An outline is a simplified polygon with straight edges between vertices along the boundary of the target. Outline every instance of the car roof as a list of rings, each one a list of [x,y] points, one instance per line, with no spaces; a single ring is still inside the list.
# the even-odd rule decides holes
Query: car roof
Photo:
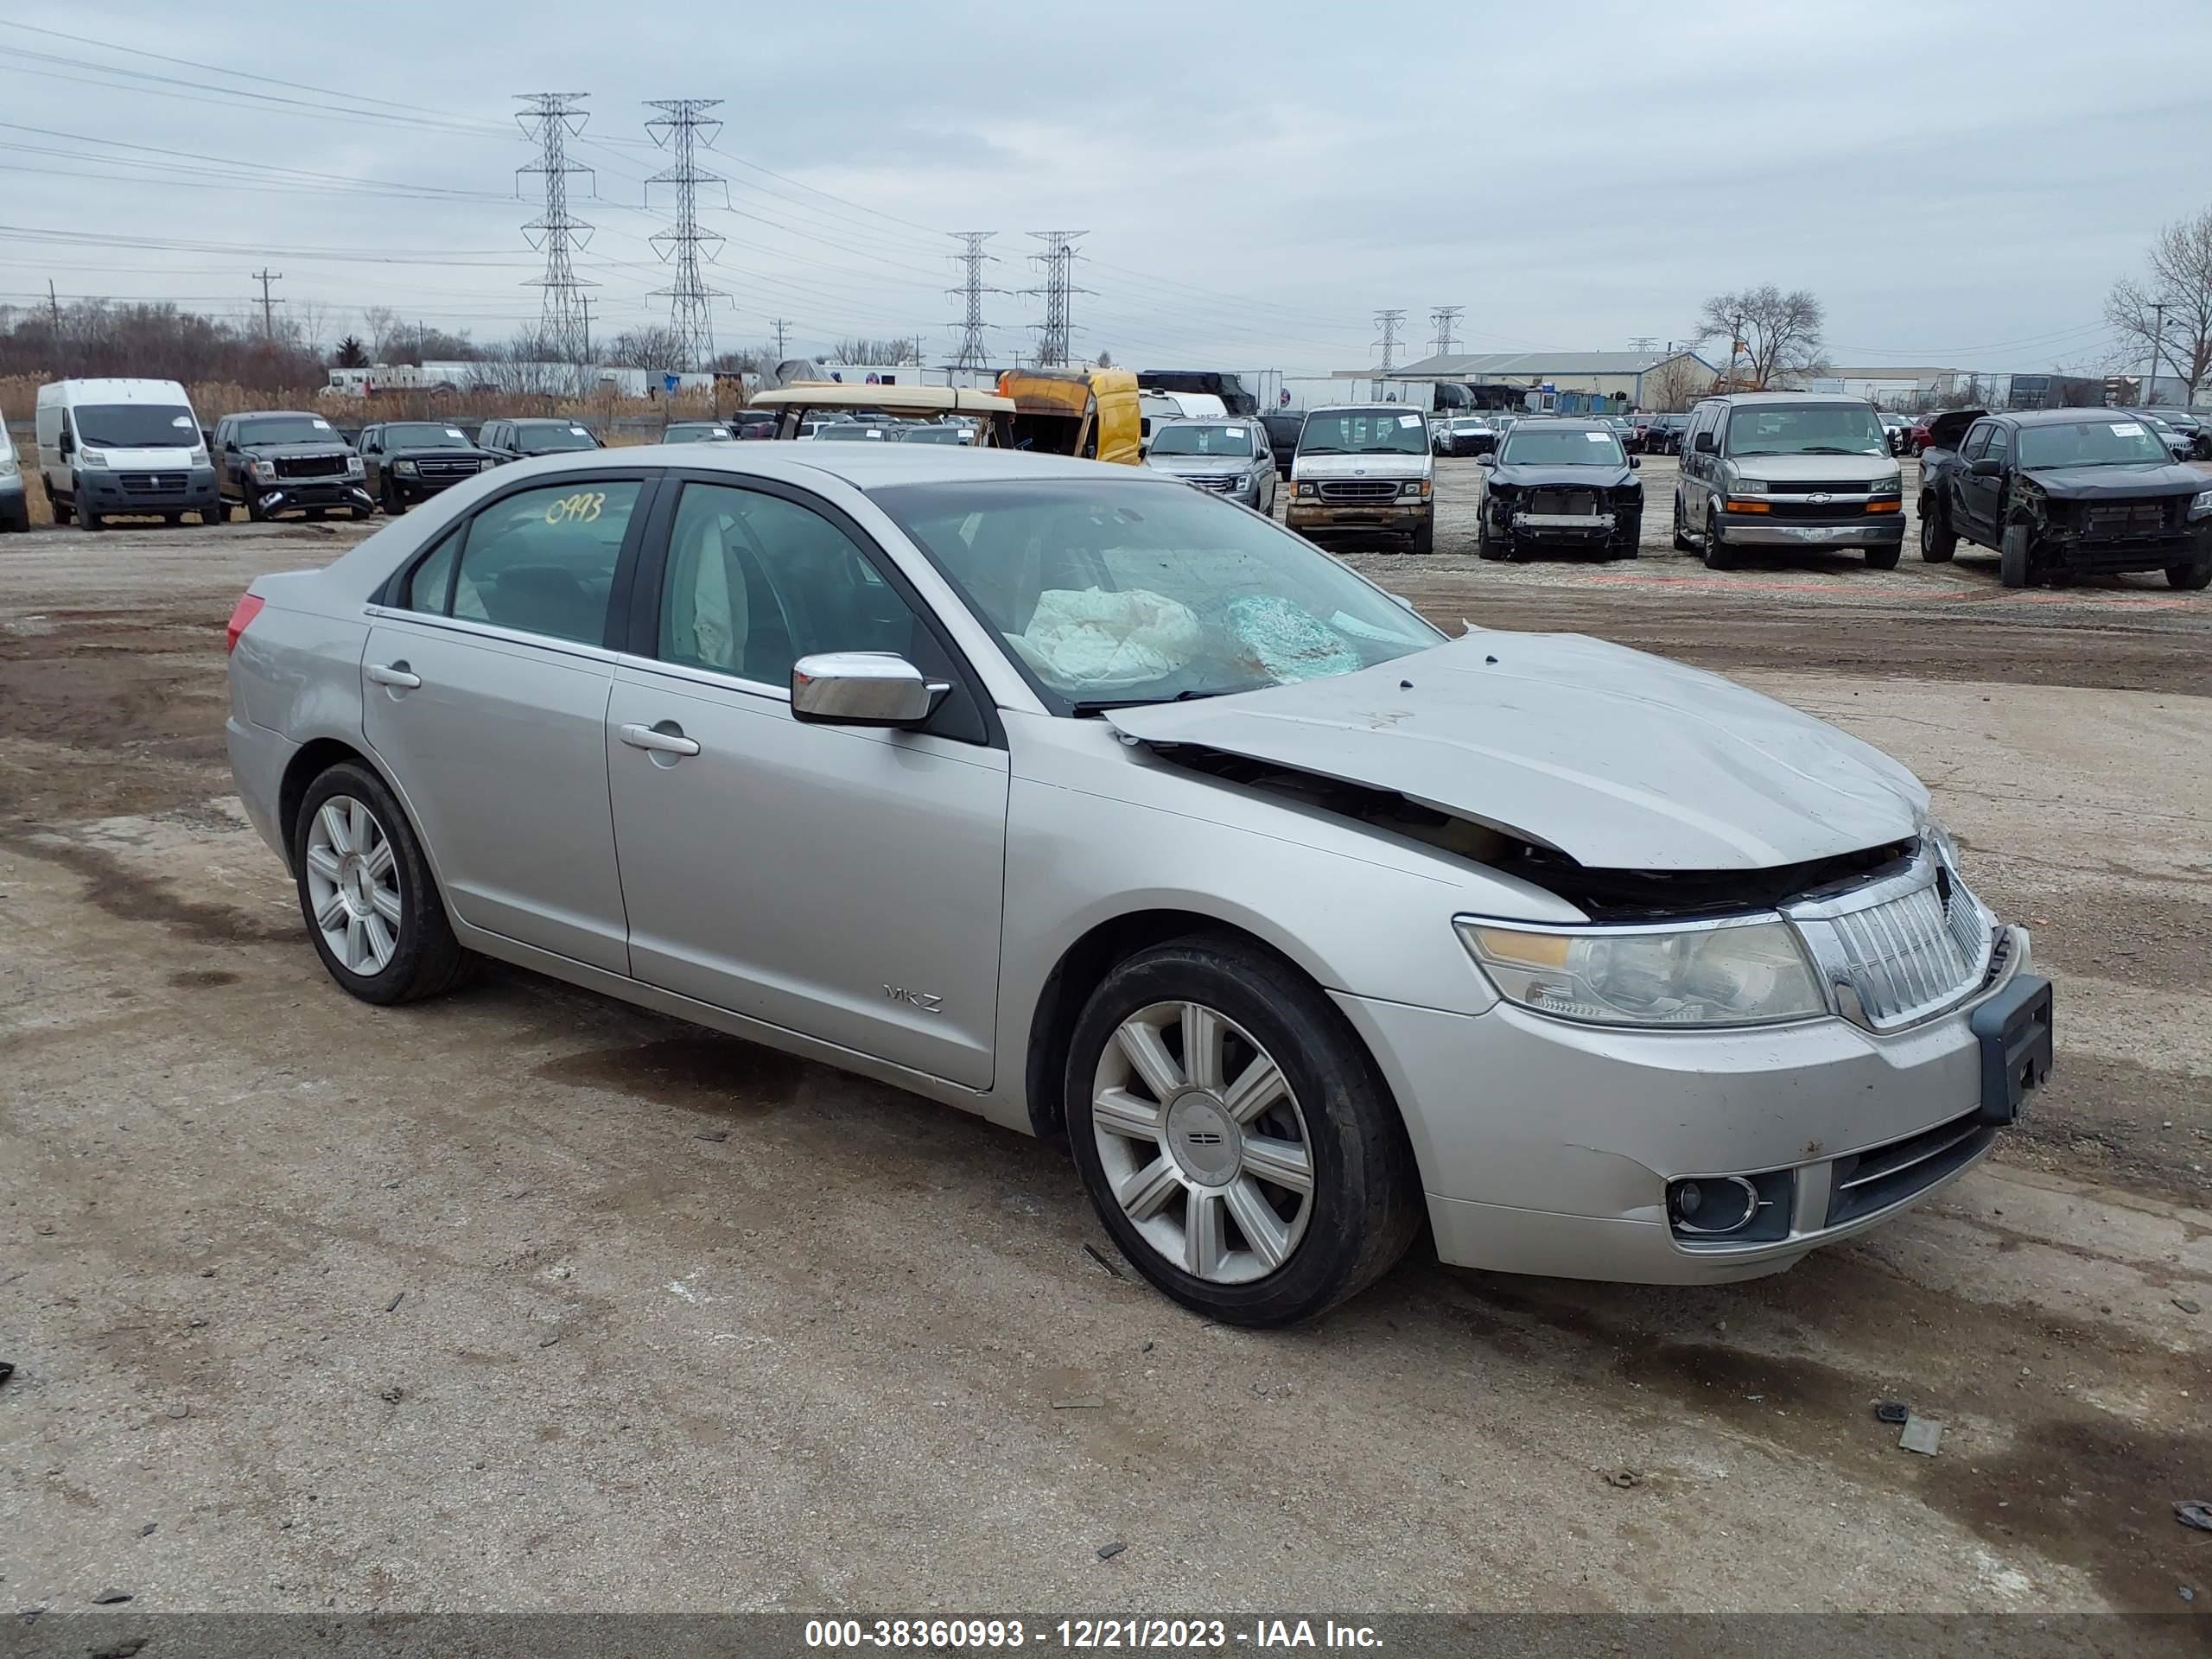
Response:
[[[588,425],[582,417],[504,417],[508,424],[518,426],[538,425],[554,425],[569,427]]]
[[[257,410],[235,412],[219,418],[226,420],[236,420],[269,418],[303,418],[327,421],[327,417],[315,412],[294,410]]]
[[[1846,404],[1872,407],[1866,398],[1843,393],[1774,391],[1718,395],[1701,400],[1732,404]]]
[[[1544,414],[1524,416],[1520,423],[1523,425],[1540,426],[1570,430],[1610,429],[1610,422],[1605,417],[1592,417]]]
[[[620,452],[622,464],[670,465],[692,474],[713,471],[808,484],[830,476],[865,492],[914,483],[1014,480],[1118,479],[1179,489],[1189,487],[1145,468],[984,446],[853,442],[832,444],[780,441],[744,445],[627,448]],[[603,471],[610,462],[604,452],[571,452],[530,463],[545,476],[556,477],[569,469]]]
[[[2103,407],[2072,407],[2055,409],[1986,411],[1991,416],[2022,425],[2071,424],[2085,421],[2105,420],[2138,416],[2145,411]]]

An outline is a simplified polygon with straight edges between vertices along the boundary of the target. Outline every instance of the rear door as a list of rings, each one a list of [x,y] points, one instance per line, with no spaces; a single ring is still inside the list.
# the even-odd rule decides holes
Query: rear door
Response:
[[[398,576],[376,614],[364,660],[365,733],[404,798],[455,915],[484,931],[615,973],[628,973],[628,950],[607,780],[605,722],[613,671],[607,632],[626,622],[626,574],[644,520],[650,474],[620,471],[511,491],[464,519]]]
[[[1007,753],[979,687],[881,552],[858,528],[810,493],[753,480],[742,487],[696,479],[683,485],[664,543],[641,562],[632,652],[618,666],[604,741],[634,976],[643,982],[926,1075],[981,1089],[992,1081],[1008,776]],[[793,661],[813,652],[894,652],[954,688],[925,730],[809,725],[792,717],[788,690]]]

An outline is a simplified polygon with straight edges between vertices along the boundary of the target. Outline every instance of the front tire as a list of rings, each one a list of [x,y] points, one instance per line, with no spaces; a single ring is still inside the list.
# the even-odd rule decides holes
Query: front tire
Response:
[[[79,500],[73,504],[75,520],[80,529],[88,532],[95,532],[102,528],[101,517],[88,505]]]
[[[2003,532],[1999,553],[2000,585],[2008,589],[2025,588],[2031,582],[2031,531],[2024,523],[2007,525]]]
[[[210,526],[220,525],[227,523],[229,517],[228,504],[219,499],[214,505],[200,510],[200,516],[204,525]]]
[[[1686,533],[1681,498],[1678,493],[1674,499],[1672,518],[1672,545],[1675,551],[1681,552],[1694,550],[1695,545]]]
[[[1718,510],[1708,506],[1704,538],[1703,561],[1707,568],[1718,571],[1734,569],[1738,562],[1737,555],[1723,543],[1719,530],[1719,520]]]
[[[1422,524],[1411,537],[1408,545],[1408,551],[1413,554],[1424,555],[1433,553],[1435,522],[1433,517]]]
[[[1372,1062],[1329,1000],[1294,969],[1239,938],[1201,934],[1150,948],[1119,965],[1094,992],[1076,1026],[1065,1081],[1067,1126],[1077,1164],[1102,1221],[1126,1257],[1152,1285],[1198,1313],[1227,1324],[1272,1327],[1313,1318],[1366,1287],[1401,1259],[1420,1228],[1419,1183],[1403,1125]]]
[[[2166,567],[2164,574],[2170,587],[2183,591],[2202,591],[2212,583],[2212,559],[2202,559],[2192,564],[2177,564]]]
[[[1932,494],[1923,497],[1919,517],[1919,543],[1921,556],[1927,563],[1945,563],[1953,560],[1959,538],[1949,526],[1942,505]]]
[[[1870,548],[1866,550],[1866,562],[1869,569],[1885,571],[1897,569],[1900,560],[1902,549],[1900,544]]]
[[[465,968],[466,954],[454,936],[421,845],[391,792],[374,773],[358,763],[346,761],[325,771],[307,788],[293,831],[293,862],[299,899],[315,947],[334,980],[348,993],[372,1004],[391,1005],[428,998],[450,988]]]

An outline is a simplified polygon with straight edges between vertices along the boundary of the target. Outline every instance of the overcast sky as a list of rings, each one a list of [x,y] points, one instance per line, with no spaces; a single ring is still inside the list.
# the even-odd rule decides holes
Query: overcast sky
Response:
[[[1376,309],[1403,308],[1410,356],[1427,350],[1432,307],[1459,304],[1463,350],[1626,349],[1633,337],[1683,338],[1708,293],[1764,281],[1812,289],[1826,304],[1833,361],[2025,370],[2102,364],[2113,348],[2101,302],[2161,224],[2212,206],[2211,7],[2190,2],[2121,17],[2069,5],[1614,3],[1320,6],[1286,3],[703,5],[417,3],[232,13],[113,0],[32,6],[0,0],[0,306],[60,291],[241,311],[265,264],[294,311],[321,305],[332,337],[378,304],[487,340],[535,319],[538,296],[512,168],[531,158],[510,93],[588,92],[575,210],[598,226],[577,270],[595,283],[595,335],[667,317],[651,235],[667,218],[644,99],[718,96],[728,124],[705,162],[730,182],[702,195],[703,220],[728,238],[715,272],[718,343],[750,346],[785,316],[797,351],[847,334],[922,334],[931,361],[952,349],[950,230],[995,229],[996,286],[1031,287],[1030,229],[1083,230],[1076,345],[1129,365],[1329,369],[1369,364]],[[1038,302],[1014,293],[987,300],[1000,357],[1030,347]]]

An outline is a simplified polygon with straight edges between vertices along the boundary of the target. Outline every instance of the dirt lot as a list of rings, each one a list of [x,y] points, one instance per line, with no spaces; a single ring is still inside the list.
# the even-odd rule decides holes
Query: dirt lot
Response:
[[[2028,921],[2061,987],[2060,1074],[1995,1161],[1906,1220],[1776,1278],[1724,1291],[1630,1290],[1461,1274],[1417,1260],[1318,1328],[1262,1336],[1204,1325],[1086,1255],[1111,1252],[1063,1154],[938,1107],[512,972],[416,1010],[371,1011],[330,986],[304,941],[287,880],[229,801],[220,742],[223,618],[253,572],[321,561],[357,534],[344,526],[45,533],[0,542],[0,1467],[14,1501],[0,1559],[0,1605],[76,1608],[111,1585],[151,1609],[2212,1609],[2212,1538],[2175,1523],[2173,1500],[2212,1496],[2212,601],[2142,580],[2005,595],[1987,559],[1877,575],[1843,558],[1714,575],[1666,549],[1662,462],[1643,560],[1602,568],[1479,564],[1467,544],[1476,468],[1446,462],[1439,555],[1356,559],[1443,621],[1591,632],[1728,671],[1891,748],[1928,778],[1991,900]],[[1948,1425],[1938,1458],[1904,1453],[1870,1404],[1901,1399]]]

